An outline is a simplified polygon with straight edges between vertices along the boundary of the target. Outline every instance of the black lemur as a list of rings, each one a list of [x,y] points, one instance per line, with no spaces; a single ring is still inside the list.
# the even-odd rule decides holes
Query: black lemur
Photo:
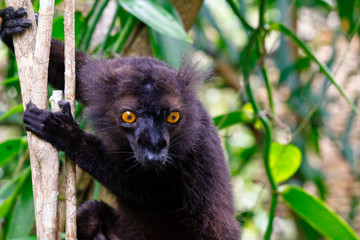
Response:
[[[239,240],[239,226],[234,217],[234,210],[229,181],[230,179],[222,148],[216,131],[210,118],[196,95],[196,86],[203,76],[192,64],[185,64],[178,71],[158,60],[148,57],[106,59],[95,59],[77,50],[76,55],[76,99],[84,104],[94,125],[96,136],[83,131],[71,116],[69,103],[60,102],[62,111],[55,113],[40,109],[30,102],[24,114],[25,128],[69,155],[76,164],[94,177],[105,186],[116,196],[119,208],[115,209],[102,202],[87,202],[80,207],[77,214],[78,232],[78,240],[104,239],[119,240]],[[16,11],[10,7],[0,11],[1,23],[1,38],[9,48],[13,51],[12,35],[19,34],[31,25],[23,8]],[[62,89],[64,84],[64,44],[52,39],[48,80],[54,87]]]

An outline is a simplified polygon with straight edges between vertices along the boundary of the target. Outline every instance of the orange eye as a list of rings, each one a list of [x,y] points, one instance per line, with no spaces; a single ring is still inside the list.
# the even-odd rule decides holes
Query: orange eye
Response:
[[[123,121],[127,123],[133,123],[136,119],[136,118],[135,114],[131,111],[124,111],[121,116]]]
[[[174,111],[170,113],[167,118],[167,122],[172,124],[176,123],[179,119],[180,117],[180,113],[176,111]]]

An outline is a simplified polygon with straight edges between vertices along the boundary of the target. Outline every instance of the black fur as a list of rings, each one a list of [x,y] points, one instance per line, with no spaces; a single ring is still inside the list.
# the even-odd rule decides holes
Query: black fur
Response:
[[[190,65],[186,65],[178,71],[155,59],[145,57],[98,60],[89,57],[81,52],[76,52],[77,98],[86,105],[88,113],[93,122],[97,136],[84,132],[72,118],[69,103],[60,102],[62,110],[56,113],[38,109],[35,105],[29,103],[24,114],[24,121],[26,129],[49,142],[60,150],[64,151],[84,170],[96,178],[117,197],[119,208],[115,209],[102,202],[87,202],[78,209],[78,239],[165,240],[200,240],[211,239],[236,240],[239,236],[239,227],[235,219],[228,172],[220,142],[212,122],[196,95],[194,87],[202,77],[199,71]],[[52,40],[49,70],[49,82],[56,87],[62,88],[64,67],[63,42]],[[12,50],[11,35],[21,33],[13,29],[26,28],[23,10],[18,15],[11,7],[0,11],[0,15],[3,19],[1,33],[2,38]],[[120,116],[126,110],[132,110],[138,119],[133,123],[125,123]],[[181,116],[179,121],[174,124],[166,123],[166,117],[172,111],[178,111]]]

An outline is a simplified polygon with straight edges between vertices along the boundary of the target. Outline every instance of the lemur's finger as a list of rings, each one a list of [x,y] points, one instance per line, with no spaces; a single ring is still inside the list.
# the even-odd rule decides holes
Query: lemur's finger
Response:
[[[0,17],[2,17],[5,13],[7,10],[8,9],[1,9],[0,12]]]
[[[63,107],[67,102],[63,100],[59,100],[61,101],[58,101],[58,105],[61,107]]]
[[[7,29],[18,28],[27,28],[31,26],[32,24],[31,20],[27,19],[11,19],[7,21],[3,24],[3,29]]]
[[[25,118],[24,121],[25,125],[24,125],[26,130],[33,133],[38,136],[41,137],[42,133],[41,135],[42,131],[42,127],[38,125],[30,123],[25,123]]]
[[[58,103],[62,110],[62,112],[66,113],[70,113],[71,115],[71,107],[69,102],[63,101],[59,101]]]
[[[34,111],[40,111],[40,109],[34,104],[30,101],[27,105],[26,109],[27,107],[27,110],[31,111],[29,110]]]
[[[45,110],[39,109],[27,109],[24,113],[24,117],[28,117],[32,119],[37,119],[35,120],[41,121],[45,120],[50,114],[51,113]]]
[[[7,37],[11,37],[11,35],[14,35],[22,32],[26,30],[25,29],[21,27],[15,27],[17,28],[13,28],[9,29],[10,28],[4,29],[5,30],[1,33],[1,37],[3,38]]]
[[[10,6],[10,7],[0,10],[0,17],[4,19],[5,18],[13,18],[10,16],[12,16],[14,12],[14,8]]]
[[[14,12],[14,18],[21,18],[26,16],[27,14],[27,12],[25,8],[23,7],[20,8]]]

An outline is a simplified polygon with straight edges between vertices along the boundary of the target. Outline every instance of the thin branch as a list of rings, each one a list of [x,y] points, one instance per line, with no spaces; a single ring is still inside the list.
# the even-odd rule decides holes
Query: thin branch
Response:
[[[307,125],[313,116],[313,115],[323,102],[324,99],[326,95],[328,89],[330,88],[331,84],[328,84],[324,90],[318,101],[312,108],[305,117],[299,125],[295,130],[292,136],[290,143],[292,143],[296,138],[302,131]],[[340,59],[339,63],[333,73],[334,78],[335,78],[337,74],[339,69],[341,69],[342,64],[343,65],[345,58],[349,51],[352,39],[350,39],[346,49]],[[354,111],[355,115],[357,112]]]
[[[250,68],[247,63],[251,56],[251,50],[256,47],[258,43],[258,39],[262,40],[260,44],[264,44],[264,39],[267,33],[264,25],[265,23],[264,19],[265,11],[266,0],[260,0],[259,19],[259,25],[257,29],[253,31],[249,39],[249,44],[245,52],[244,65],[243,72],[244,78],[246,85],[246,90],[251,104],[254,110],[254,113],[259,117],[261,122],[264,127],[265,131],[265,146],[264,153],[263,157],[265,170],[272,190],[272,195],[271,206],[269,214],[269,219],[268,224],[264,238],[266,240],[270,240],[273,227],[273,222],[275,215],[278,195],[277,190],[277,185],[272,175],[270,165],[270,149],[272,137],[272,132],[271,125],[267,116],[261,111],[257,105],[250,83]],[[265,52],[264,47],[262,48],[257,48],[261,50],[260,51],[260,60],[259,58],[261,68],[263,68],[263,60]],[[271,88],[267,88],[269,96],[272,96]]]
[[[26,7],[28,17],[33,23],[31,28],[27,30],[22,34],[14,37],[14,46],[17,59],[20,82],[24,108],[30,100],[39,107],[43,109],[47,109],[47,71],[49,58],[53,8],[54,6],[54,1],[41,1],[40,7],[39,26],[38,31],[36,31],[36,24],[32,5],[29,0],[17,1],[7,0],[7,6],[12,6],[16,8],[22,7]],[[57,152],[50,144],[38,138],[34,135],[28,133],[29,142],[30,160],[31,164],[35,211],[37,233],[38,239],[56,239],[57,235],[57,178],[52,174],[55,166],[58,161]],[[35,34],[37,35],[35,44]],[[36,90],[31,93],[31,89]]]
[[[240,11],[233,0],[227,0],[228,3],[235,14],[239,19],[242,23],[246,30],[250,31],[254,31],[255,30],[246,20],[242,15]]]
[[[24,31],[23,34],[14,36],[13,39],[14,44],[15,54],[17,61],[19,77],[21,89],[22,100],[25,110],[27,104],[31,98],[31,92],[30,83],[32,82],[33,72],[33,67],[34,61],[33,56],[35,48],[36,28],[36,23],[33,8],[30,0],[5,0],[7,7],[11,6],[17,9],[24,6],[27,10],[27,16],[32,22],[32,27]],[[34,156],[34,151],[32,150],[31,143],[30,139],[32,134],[29,132],[27,133],[29,145],[31,169],[32,177],[34,201],[35,215],[37,234],[41,236],[41,200],[40,196],[41,190],[41,169],[39,164],[37,160]]]
[[[270,80],[269,80],[267,72],[265,67],[263,66],[261,66],[261,71],[265,81],[268,94],[268,99],[270,111],[273,116],[275,116],[275,109],[273,97],[272,92],[272,86]]]
[[[65,43],[65,50],[64,54],[65,58],[65,101],[70,102],[72,115],[75,117],[75,48],[75,22],[74,15],[75,11],[74,0],[64,0],[64,21]],[[76,211],[76,170],[74,162],[67,156],[65,158],[65,166],[66,174],[65,178],[66,184],[66,240],[77,240]]]
[[[29,149],[26,149],[21,156],[18,162],[17,166],[12,175],[13,178],[19,174],[24,165],[25,161],[29,155]]]
[[[58,200],[58,174],[59,168],[58,151],[51,144],[40,139],[33,134],[30,139],[31,144],[30,144],[33,149],[36,159],[41,167],[41,185],[42,183],[41,194],[42,198],[41,203],[41,234],[37,237],[40,239],[56,239],[58,235],[57,226],[58,228],[58,210],[57,206]],[[34,55],[33,78],[31,86],[34,91],[32,93],[31,100],[35,105],[41,109],[48,109],[48,103],[47,85],[48,75],[48,65],[50,53],[50,47],[54,7],[54,0],[40,1],[38,25]]]
[[[58,204],[59,198],[58,200],[59,192],[58,188],[59,184],[59,173],[60,175],[59,169],[60,171],[59,164],[59,155],[57,150],[55,148],[56,154],[56,162],[55,159],[52,163],[53,165],[51,171],[52,172],[49,172],[50,177],[46,178],[48,179],[52,179],[53,180],[52,189],[53,194],[57,196],[56,200],[53,201],[53,205],[51,206],[52,210],[52,211],[56,211],[56,216],[55,214],[51,216],[53,218],[50,220],[53,228],[54,228],[54,232],[56,233],[56,238],[53,238],[59,240],[61,239],[59,221],[59,211]],[[60,111],[60,107],[58,104],[59,101],[62,100],[62,96],[63,94],[61,90],[55,90],[50,98],[51,107],[51,111],[54,112]],[[53,234],[52,237],[55,237],[55,234]],[[52,208],[56,208],[56,210],[54,209]]]
[[[275,23],[270,25],[270,30],[274,30],[279,31],[292,39],[298,46],[300,48],[304,51],[306,55],[316,63],[319,67],[323,74],[327,77],[337,90],[343,97],[357,115],[360,115],[359,111],[352,101],[345,92],[344,90],[335,80],[332,73],[324,63],[318,60],[308,46],[301,41],[293,31],[284,25],[280,23]]]

